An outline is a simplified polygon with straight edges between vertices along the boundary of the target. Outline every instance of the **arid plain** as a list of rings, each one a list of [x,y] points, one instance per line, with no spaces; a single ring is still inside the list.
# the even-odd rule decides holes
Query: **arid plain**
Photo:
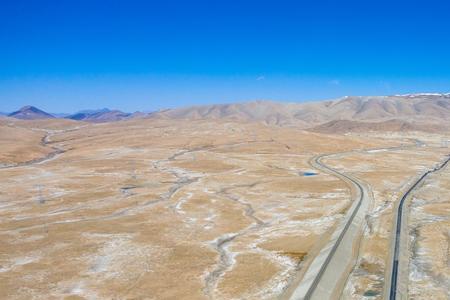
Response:
[[[322,130],[307,130],[302,126],[281,126],[267,122],[220,118],[134,118],[133,119],[99,124],[58,119],[34,120],[0,119],[0,299],[266,299],[289,298],[316,256],[328,241],[354,202],[355,189],[333,173],[313,167],[312,160],[320,155],[327,155],[322,160],[327,166],[359,179],[370,189],[369,206],[353,253],[355,264],[348,272],[348,277],[338,288],[343,299],[381,299],[386,292],[390,266],[390,251],[396,206],[403,193],[422,174],[445,160],[449,150],[443,142],[449,139],[445,132],[421,132],[412,127],[408,130],[350,130],[331,134]],[[410,297],[425,298],[423,287],[431,288],[436,298],[446,299],[448,292],[449,223],[448,172],[445,168],[426,179],[411,199],[410,235],[409,278],[404,279]]]

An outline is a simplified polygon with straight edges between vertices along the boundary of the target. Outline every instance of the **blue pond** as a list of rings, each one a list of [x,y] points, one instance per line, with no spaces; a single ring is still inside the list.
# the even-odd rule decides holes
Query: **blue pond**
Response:
[[[302,173],[301,174],[301,175],[306,176],[314,176],[318,174],[314,172],[304,172]]]

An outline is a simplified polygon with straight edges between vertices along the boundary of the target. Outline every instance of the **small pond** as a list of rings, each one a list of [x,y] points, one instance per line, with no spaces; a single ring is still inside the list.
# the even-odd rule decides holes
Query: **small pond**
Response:
[[[300,172],[300,175],[305,176],[313,176],[318,175],[318,173],[312,172]]]

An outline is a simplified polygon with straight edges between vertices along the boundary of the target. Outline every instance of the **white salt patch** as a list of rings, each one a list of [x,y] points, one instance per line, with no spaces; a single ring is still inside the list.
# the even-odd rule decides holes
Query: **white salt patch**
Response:
[[[182,214],[186,214],[186,212],[182,210],[182,205],[188,201],[188,200],[192,198],[193,194],[194,193],[188,192],[185,197],[182,197],[175,206],[175,210],[179,213]]]
[[[371,150],[365,151],[368,153],[375,153],[384,152],[388,150],[386,149],[373,149],[375,150]]]

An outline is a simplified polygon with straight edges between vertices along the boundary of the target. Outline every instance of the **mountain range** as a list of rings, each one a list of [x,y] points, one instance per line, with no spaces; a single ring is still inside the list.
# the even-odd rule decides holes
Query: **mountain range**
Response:
[[[365,97],[345,97],[335,100],[301,103],[289,103],[265,101],[258,101],[243,103],[224,104],[189,107],[162,111],[151,114],[151,117],[158,118],[181,119],[226,119],[260,121],[270,124],[284,126],[312,126],[335,120],[346,120],[376,122],[392,119],[438,121],[450,119],[450,94],[417,94],[415,95],[379,96]]]
[[[382,96],[359,96],[345,97],[333,100],[302,103],[295,103],[264,101],[257,101],[240,103],[205,105],[163,110],[147,114],[138,112],[131,114],[107,109],[82,111],[65,117],[74,120],[93,122],[110,122],[137,118],[197,120],[204,119],[216,119],[261,122],[270,125],[295,127],[323,132],[340,132],[364,130],[418,130],[433,131],[448,127],[450,116],[450,94],[410,94],[406,95]],[[32,106],[27,106],[18,111],[8,115],[12,117],[26,119],[54,118],[55,117]]]
[[[91,122],[111,122],[123,120],[137,115],[137,113],[131,114],[122,112],[118,110],[110,110],[106,108],[98,110],[86,110],[80,111],[74,114],[51,114],[37,108],[33,106],[25,106],[18,110],[9,114],[5,114],[6,116],[19,119],[28,120],[48,119],[59,118],[71,119],[73,120]]]
[[[67,116],[66,118],[74,120],[92,122],[109,122],[122,120],[126,119],[132,115],[129,113],[125,113],[121,111],[117,110],[110,110],[105,108],[100,110],[86,110],[78,112],[72,115]]]
[[[369,130],[378,131],[441,131],[450,129],[450,94],[410,94],[406,95],[382,96],[361,97],[363,96],[345,97],[333,100],[303,103],[290,103],[262,101],[216,105],[197,106],[167,110],[156,112],[148,116],[152,118],[175,119],[224,119],[244,121],[257,121],[270,125],[294,127],[327,133],[343,133],[353,131],[365,131]]]

